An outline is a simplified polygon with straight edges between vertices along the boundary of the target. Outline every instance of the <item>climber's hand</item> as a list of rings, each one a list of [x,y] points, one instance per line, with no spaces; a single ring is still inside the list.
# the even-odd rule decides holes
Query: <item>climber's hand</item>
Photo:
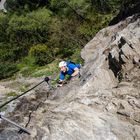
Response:
[[[68,83],[64,80],[62,80],[64,81],[60,80],[57,82],[57,86],[60,87],[64,85],[65,84],[66,84]]]

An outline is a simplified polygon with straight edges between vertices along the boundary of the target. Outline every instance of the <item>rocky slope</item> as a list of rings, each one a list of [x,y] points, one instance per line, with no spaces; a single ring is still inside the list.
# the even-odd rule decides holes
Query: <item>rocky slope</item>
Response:
[[[1,125],[0,137],[4,140],[9,139],[16,140],[14,139],[33,140],[125,140],[123,139],[132,140],[140,140],[140,66],[140,18],[138,14],[137,16],[130,17],[123,21],[113,26],[108,27],[100,31],[84,48],[81,53],[82,58],[85,60],[85,64],[81,70],[81,78],[57,89],[43,90],[44,86],[43,84],[33,95],[21,98],[14,112],[8,116],[23,126],[29,122],[27,128],[31,133],[31,135],[23,134],[17,134],[17,129],[5,124]],[[47,99],[48,92],[51,94]]]
[[[6,11],[4,7],[4,4],[6,0],[0,0],[0,10],[3,10],[5,13]]]

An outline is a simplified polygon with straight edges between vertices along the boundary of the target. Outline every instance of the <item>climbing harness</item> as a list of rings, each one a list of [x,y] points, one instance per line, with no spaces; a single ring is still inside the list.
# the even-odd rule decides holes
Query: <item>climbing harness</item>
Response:
[[[6,102],[1,105],[0,106],[0,110],[2,108],[14,100],[18,99],[20,97],[28,92],[32,90],[43,83],[43,82],[47,82],[48,85],[50,85],[49,80],[50,80],[49,77],[45,77],[44,80],[39,83],[30,89],[17,96]],[[0,114],[0,119],[2,119],[10,123],[19,128],[20,128],[19,132],[21,133],[24,132],[30,135],[30,132],[28,130],[23,127],[12,121]]]

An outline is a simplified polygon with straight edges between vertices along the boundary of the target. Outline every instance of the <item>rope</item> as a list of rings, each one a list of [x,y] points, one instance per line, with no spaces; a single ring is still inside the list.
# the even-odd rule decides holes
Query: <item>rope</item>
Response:
[[[47,76],[45,79],[30,89],[17,96],[6,102],[1,105],[0,106],[0,110],[2,108],[14,100],[15,100],[28,92],[32,90],[41,84],[46,81],[48,84],[49,78]]]
[[[49,77],[45,77],[45,79],[30,89],[15,97],[8,101],[4,103],[0,106],[0,109],[5,106],[9,103],[13,101],[14,100],[15,100],[28,92],[32,90],[44,82],[47,82],[49,86],[48,80],[49,81],[50,80]],[[5,120],[19,128],[20,128],[19,133],[25,132],[26,133],[30,135],[30,131],[29,133],[28,130],[27,130],[21,126],[10,120],[6,118],[0,114],[0,119],[1,119]],[[27,127],[31,119],[31,115],[33,111],[29,114],[29,119],[25,127]],[[41,103],[39,103],[36,108],[37,109]]]

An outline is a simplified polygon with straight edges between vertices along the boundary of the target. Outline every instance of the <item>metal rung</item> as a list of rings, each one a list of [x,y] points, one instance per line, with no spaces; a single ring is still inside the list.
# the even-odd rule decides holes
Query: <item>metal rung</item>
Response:
[[[28,134],[29,136],[30,134],[30,132],[26,129],[23,127],[12,121],[0,114],[0,118],[10,123],[11,124],[12,124],[17,127],[21,129],[20,130]]]

